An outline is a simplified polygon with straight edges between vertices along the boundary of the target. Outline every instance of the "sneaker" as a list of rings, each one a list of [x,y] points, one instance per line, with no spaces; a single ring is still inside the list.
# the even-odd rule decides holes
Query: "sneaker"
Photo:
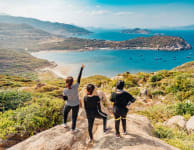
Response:
[[[116,134],[116,138],[119,139],[121,138],[120,134]]]
[[[109,128],[108,128],[104,130],[104,134],[108,134],[110,130]]]
[[[71,131],[73,132],[71,133],[75,133],[79,132],[79,129],[75,128],[77,129],[72,129]]]
[[[124,135],[128,135],[128,133],[126,131],[122,134]]]
[[[67,124],[63,124],[61,125],[65,128],[68,128]]]
[[[89,144],[94,144],[94,140],[90,139],[89,142]]]

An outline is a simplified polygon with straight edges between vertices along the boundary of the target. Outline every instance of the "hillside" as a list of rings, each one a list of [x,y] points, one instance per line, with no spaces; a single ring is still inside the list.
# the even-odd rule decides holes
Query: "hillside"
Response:
[[[24,51],[20,51],[4,49],[0,49],[0,74],[16,75],[20,76],[24,76],[29,78],[37,76],[36,75],[35,70],[44,67],[53,65],[51,63],[46,60],[39,59],[34,57],[28,53]]]
[[[194,134],[193,133],[194,129],[188,129],[186,125],[193,117],[194,113],[194,84],[193,71],[190,67],[194,62],[192,62],[182,65],[183,71],[172,70],[168,71],[160,71],[153,73],[143,73],[131,74],[127,72],[118,75],[111,79],[103,76],[93,76],[82,79],[80,87],[80,98],[82,99],[85,93],[83,88],[89,83],[95,84],[99,90],[104,92],[108,100],[103,102],[102,109],[110,115],[110,119],[108,123],[111,128],[111,132],[104,137],[101,133],[101,121],[97,121],[94,130],[94,136],[96,141],[93,146],[89,145],[89,149],[103,149],[111,150],[115,148],[124,149],[134,148],[139,149],[162,149],[167,150],[173,147],[163,143],[165,142],[183,150],[192,150]],[[58,78],[46,79],[39,81],[30,80],[22,77],[0,75],[0,148],[8,148],[22,141],[23,142],[10,149],[16,149],[50,148],[62,149],[64,148],[75,149],[79,146],[87,147],[87,123],[84,119],[84,111],[80,110],[78,122],[81,131],[74,135],[67,130],[62,129],[59,125],[62,121],[62,111],[64,106],[64,102],[61,97],[63,89],[65,86],[65,80]],[[108,111],[112,106],[109,101],[110,95],[114,90],[115,84],[119,78],[125,81],[125,90],[131,93],[138,101],[131,105],[128,117],[128,129],[129,135],[125,136],[120,140],[116,140],[114,136],[114,127],[112,121],[112,114]],[[183,119],[176,121],[173,124],[167,125],[167,122],[174,117],[178,117]],[[145,88],[147,91],[145,95]]]
[[[179,71],[189,71],[194,72],[194,61],[190,62],[189,62],[175,68],[172,70]]]
[[[134,29],[125,29],[121,31],[121,33],[132,34],[149,34],[152,32],[150,30],[144,29],[136,28]]]
[[[59,38],[49,33],[39,29],[37,29],[29,25],[25,24],[16,24],[0,23],[0,48],[11,49],[28,49],[28,47],[33,47],[35,48],[37,44],[38,43],[42,41],[48,40],[52,40],[54,39],[56,41],[61,38]]]
[[[116,41],[100,40],[90,39],[70,38],[66,38],[61,36],[57,36],[46,31],[32,26],[27,24],[19,24],[3,23],[2,24],[0,20],[0,48],[9,49],[23,49],[32,51],[49,50],[89,50],[105,48],[108,49],[142,49],[163,50],[167,50],[171,51],[180,50],[190,49],[192,48],[184,39],[180,37],[168,36],[159,36],[145,37],[141,37],[124,41]],[[47,28],[46,24],[44,28]]]
[[[83,28],[73,25],[61,23],[55,22],[43,21],[36,19],[32,18],[18,17],[6,15],[0,15],[0,23],[18,24],[27,24],[33,26],[35,28],[40,29],[47,32],[57,35],[66,36],[79,35],[83,35],[91,33],[91,32]]]
[[[141,37],[124,41],[116,41],[96,40],[83,39],[75,38],[69,38],[59,42],[51,42],[53,43],[46,42],[43,44],[39,44],[39,50],[62,50],[66,49],[75,50],[89,50],[101,48],[114,49],[140,49],[163,50],[172,51],[181,50],[192,49],[191,45],[186,42],[183,38],[171,36],[154,36],[150,37]]]

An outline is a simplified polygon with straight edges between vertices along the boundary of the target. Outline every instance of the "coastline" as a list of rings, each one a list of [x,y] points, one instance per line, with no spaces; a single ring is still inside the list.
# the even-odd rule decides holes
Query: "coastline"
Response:
[[[63,78],[63,79],[70,75],[76,76],[77,70],[79,70],[79,68],[80,64],[58,64],[54,61],[52,62],[56,65],[48,67],[44,67],[42,70],[38,70],[41,72],[41,75],[44,71],[44,74],[49,73],[54,75],[52,76],[59,78]],[[39,53],[44,55],[44,53],[60,53],[75,52],[92,51],[98,51],[103,50],[101,51],[105,50],[104,51],[114,50],[115,49],[111,49],[107,47],[107,48],[94,49],[90,50],[85,49],[83,50],[84,49],[76,50],[66,50],[68,49],[62,50],[49,50],[34,52],[31,53],[33,56],[38,58]],[[127,50],[129,51],[133,49],[121,49],[123,50]],[[157,49],[153,50],[153,51],[157,51],[155,50]],[[51,60],[46,59],[49,61]],[[138,48],[137,52],[139,50]],[[142,50],[144,49],[139,49]],[[115,50],[117,50],[116,48]]]
[[[104,50],[108,50],[106,51],[111,50],[142,50],[146,51],[146,50],[161,51],[183,51],[190,50],[193,48],[189,49],[175,49],[177,50],[171,49],[162,49],[154,48],[144,47],[128,48],[110,48],[106,47],[108,48],[99,48],[83,49],[78,49],[74,50],[76,49],[62,50],[45,50],[33,51],[29,51],[29,53],[33,55],[34,54],[38,54],[48,52],[55,52],[59,53],[70,52],[82,52],[89,51]]]

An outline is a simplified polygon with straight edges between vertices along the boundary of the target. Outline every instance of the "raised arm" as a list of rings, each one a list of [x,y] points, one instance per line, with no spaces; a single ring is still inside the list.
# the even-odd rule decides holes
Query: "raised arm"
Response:
[[[85,66],[82,64],[79,74],[77,79],[77,83],[81,84],[80,83],[82,74],[82,72]]]

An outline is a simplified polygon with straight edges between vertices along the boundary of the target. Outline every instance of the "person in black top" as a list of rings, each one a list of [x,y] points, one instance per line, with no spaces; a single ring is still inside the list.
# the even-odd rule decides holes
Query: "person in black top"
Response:
[[[107,114],[106,114],[101,111],[100,100],[99,96],[93,95],[93,94],[95,87],[93,84],[88,84],[86,90],[87,88],[87,94],[84,98],[84,105],[88,121],[88,130],[90,138],[90,142],[93,142],[93,136],[92,131],[95,118],[102,118],[103,120],[103,125],[104,133],[107,133],[108,131],[107,127],[106,129],[107,118]]]
[[[120,138],[120,134],[119,130],[120,124],[120,120],[122,120],[122,124],[124,133],[125,135],[127,134],[126,129],[126,118],[128,111],[127,105],[128,107],[131,103],[135,102],[135,98],[132,96],[127,92],[123,90],[124,86],[124,81],[120,80],[119,80],[116,85],[116,92],[113,92],[111,96],[110,100],[113,104],[113,112],[115,119],[115,123],[116,137],[119,138]]]

